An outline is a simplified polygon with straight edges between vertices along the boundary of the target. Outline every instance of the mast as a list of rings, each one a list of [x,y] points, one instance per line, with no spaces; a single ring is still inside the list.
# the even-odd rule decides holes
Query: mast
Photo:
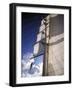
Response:
[[[49,15],[44,19],[45,31],[45,45],[44,43],[45,50],[43,63],[43,71],[42,75],[44,76],[48,76],[48,66],[49,54],[49,45],[48,47],[49,43],[49,28],[50,16]]]

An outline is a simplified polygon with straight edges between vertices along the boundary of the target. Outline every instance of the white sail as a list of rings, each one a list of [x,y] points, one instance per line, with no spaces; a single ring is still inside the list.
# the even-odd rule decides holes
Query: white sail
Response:
[[[64,15],[57,15],[51,14],[53,15],[48,15],[46,18],[45,16],[46,20],[45,22],[44,18],[41,22],[40,28],[39,29],[39,33],[37,34],[36,43],[34,46],[34,50],[33,52],[35,56],[36,54],[36,56],[42,52],[44,51],[45,44],[46,45],[48,45],[48,51],[47,49],[48,53],[45,54],[48,54],[48,65],[47,69],[48,67],[47,71],[46,69],[43,70],[45,70],[49,73],[47,74],[51,76],[54,75],[63,75],[64,73],[64,28],[63,23],[64,25],[63,16]],[[47,24],[44,24],[44,22],[47,23]],[[45,36],[45,31],[46,33],[46,37]],[[45,41],[45,37],[46,39],[46,43]],[[45,61],[46,63],[46,58]],[[46,27],[44,26],[46,25]],[[44,66],[44,63],[43,64]]]
[[[44,31],[45,30],[45,26],[46,25],[42,24],[39,29],[40,29],[39,32]]]
[[[34,45],[34,50],[33,51],[34,55],[37,55],[39,51],[39,43],[38,43]]]
[[[37,42],[34,46],[34,53],[33,51],[34,55],[38,55],[43,53],[44,51],[44,46],[40,41],[38,44]]]
[[[45,38],[45,32],[41,32],[37,34],[37,42],[40,41]]]

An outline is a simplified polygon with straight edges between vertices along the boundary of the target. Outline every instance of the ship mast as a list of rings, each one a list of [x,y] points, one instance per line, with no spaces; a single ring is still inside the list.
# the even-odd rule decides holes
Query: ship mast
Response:
[[[48,76],[48,66],[49,54],[49,45],[48,47],[49,43],[49,28],[50,16],[47,16],[49,17],[44,19],[45,31],[45,40],[44,44],[45,50],[43,63],[43,71],[42,76]]]

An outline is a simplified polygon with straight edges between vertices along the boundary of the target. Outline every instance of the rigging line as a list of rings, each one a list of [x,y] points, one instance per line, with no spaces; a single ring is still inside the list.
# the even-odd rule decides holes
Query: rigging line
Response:
[[[42,55],[44,55],[44,53],[40,53],[42,54],[34,55],[34,56],[29,59],[32,59],[38,57]]]

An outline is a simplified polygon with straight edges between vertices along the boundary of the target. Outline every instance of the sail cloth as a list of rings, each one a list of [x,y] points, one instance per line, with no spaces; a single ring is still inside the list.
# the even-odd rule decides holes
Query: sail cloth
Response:
[[[52,16],[50,20],[50,33],[49,48],[49,53],[48,68],[48,72],[49,76],[59,75],[63,75],[64,73],[64,15],[55,15],[55,17]]]
[[[35,56],[39,55],[44,53],[44,45],[40,42],[39,42],[35,44],[34,47],[34,52],[33,52]]]
[[[48,57],[48,75],[50,76],[59,75],[63,75],[64,73],[64,15],[50,15],[50,18],[49,17],[49,16],[46,17],[48,22],[47,26],[45,27],[44,22],[43,24],[44,20],[41,21],[41,24],[39,32],[37,35],[36,45],[35,43],[34,48],[34,54],[37,55],[41,53],[42,52],[44,52],[44,44],[42,43],[45,43],[45,28],[46,28],[46,32],[47,34],[46,39],[47,37],[47,42],[46,42],[48,45],[49,49],[48,52],[49,50]],[[50,19],[50,21],[48,20]]]
[[[41,22],[41,25],[39,29],[39,33],[37,35],[36,44],[34,46],[34,52],[33,50],[34,55],[38,55],[42,53],[44,53],[44,46],[42,42],[44,42],[45,36],[45,26],[43,22],[43,19]]]

